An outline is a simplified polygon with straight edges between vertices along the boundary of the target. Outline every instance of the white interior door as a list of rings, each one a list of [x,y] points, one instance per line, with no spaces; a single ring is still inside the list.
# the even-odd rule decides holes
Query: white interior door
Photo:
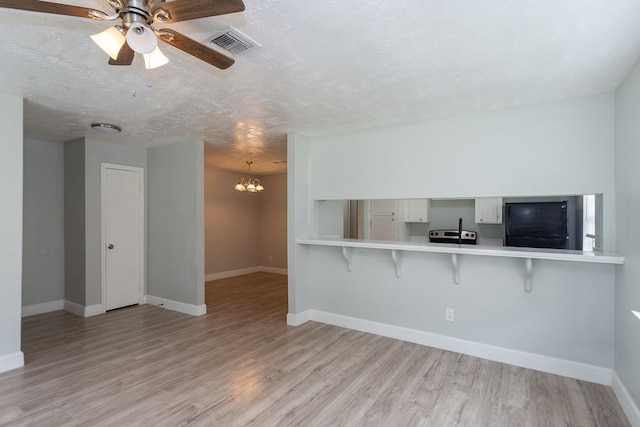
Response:
[[[130,305],[141,303],[143,292],[143,229],[144,225],[143,170],[139,168],[133,168],[114,165],[102,164],[102,218],[103,226],[102,230],[103,254],[102,261],[103,281],[102,285],[103,305],[105,311]]]

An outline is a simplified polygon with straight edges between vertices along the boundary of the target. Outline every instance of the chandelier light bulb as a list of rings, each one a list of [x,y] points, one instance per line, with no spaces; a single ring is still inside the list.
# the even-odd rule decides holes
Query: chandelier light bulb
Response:
[[[242,178],[237,182],[234,188],[236,190],[242,192],[256,193],[264,190],[264,186],[263,186],[258,178],[255,179],[251,178],[246,179]],[[249,167],[249,174],[252,162],[246,162]]]

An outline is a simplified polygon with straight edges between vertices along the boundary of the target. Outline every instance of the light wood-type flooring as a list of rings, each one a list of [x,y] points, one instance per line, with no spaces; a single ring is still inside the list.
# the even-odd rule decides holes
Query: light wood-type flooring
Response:
[[[128,308],[85,319],[60,311],[23,319],[23,349],[26,359],[26,367],[0,374],[0,425],[51,426],[73,425],[94,426],[401,426],[629,426],[611,388],[314,322],[297,327],[286,326],[287,299],[286,276],[260,273],[206,283],[207,316],[193,317],[147,305]]]

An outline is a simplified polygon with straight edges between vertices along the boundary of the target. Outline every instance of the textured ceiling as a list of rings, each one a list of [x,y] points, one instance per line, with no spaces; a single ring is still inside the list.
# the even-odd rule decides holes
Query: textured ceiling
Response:
[[[170,26],[199,41],[230,24],[261,44],[261,49],[236,57],[236,64],[223,72],[168,45],[160,46],[172,62],[147,74],[138,58],[132,67],[107,66],[107,57],[88,37],[112,24],[79,18],[0,9],[2,36],[0,43],[0,92],[25,97],[25,136],[61,142],[87,136],[151,147],[191,139],[205,140],[207,163],[224,169],[247,171],[246,161],[253,161],[252,172],[262,175],[286,170],[286,133],[294,131],[314,135],[442,117],[605,92],[616,88],[640,55],[640,3],[636,0],[525,0],[517,1],[353,0],[245,0],[246,12],[185,22]],[[107,138],[97,135],[88,125],[99,120],[122,126],[123,133]],[[113,12],[105,0],[69,0],[64,2]]]

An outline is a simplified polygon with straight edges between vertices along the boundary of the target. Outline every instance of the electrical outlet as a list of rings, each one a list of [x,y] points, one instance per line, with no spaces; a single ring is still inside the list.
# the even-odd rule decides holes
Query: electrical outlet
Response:
[[[271,262],[272,262],[272,257],[270,254],[268,257],[268,261]]]
[[[448,321],[453,322],[454,320],[454,309],[450,308],[447,307],[445,310],[445,320]]]

